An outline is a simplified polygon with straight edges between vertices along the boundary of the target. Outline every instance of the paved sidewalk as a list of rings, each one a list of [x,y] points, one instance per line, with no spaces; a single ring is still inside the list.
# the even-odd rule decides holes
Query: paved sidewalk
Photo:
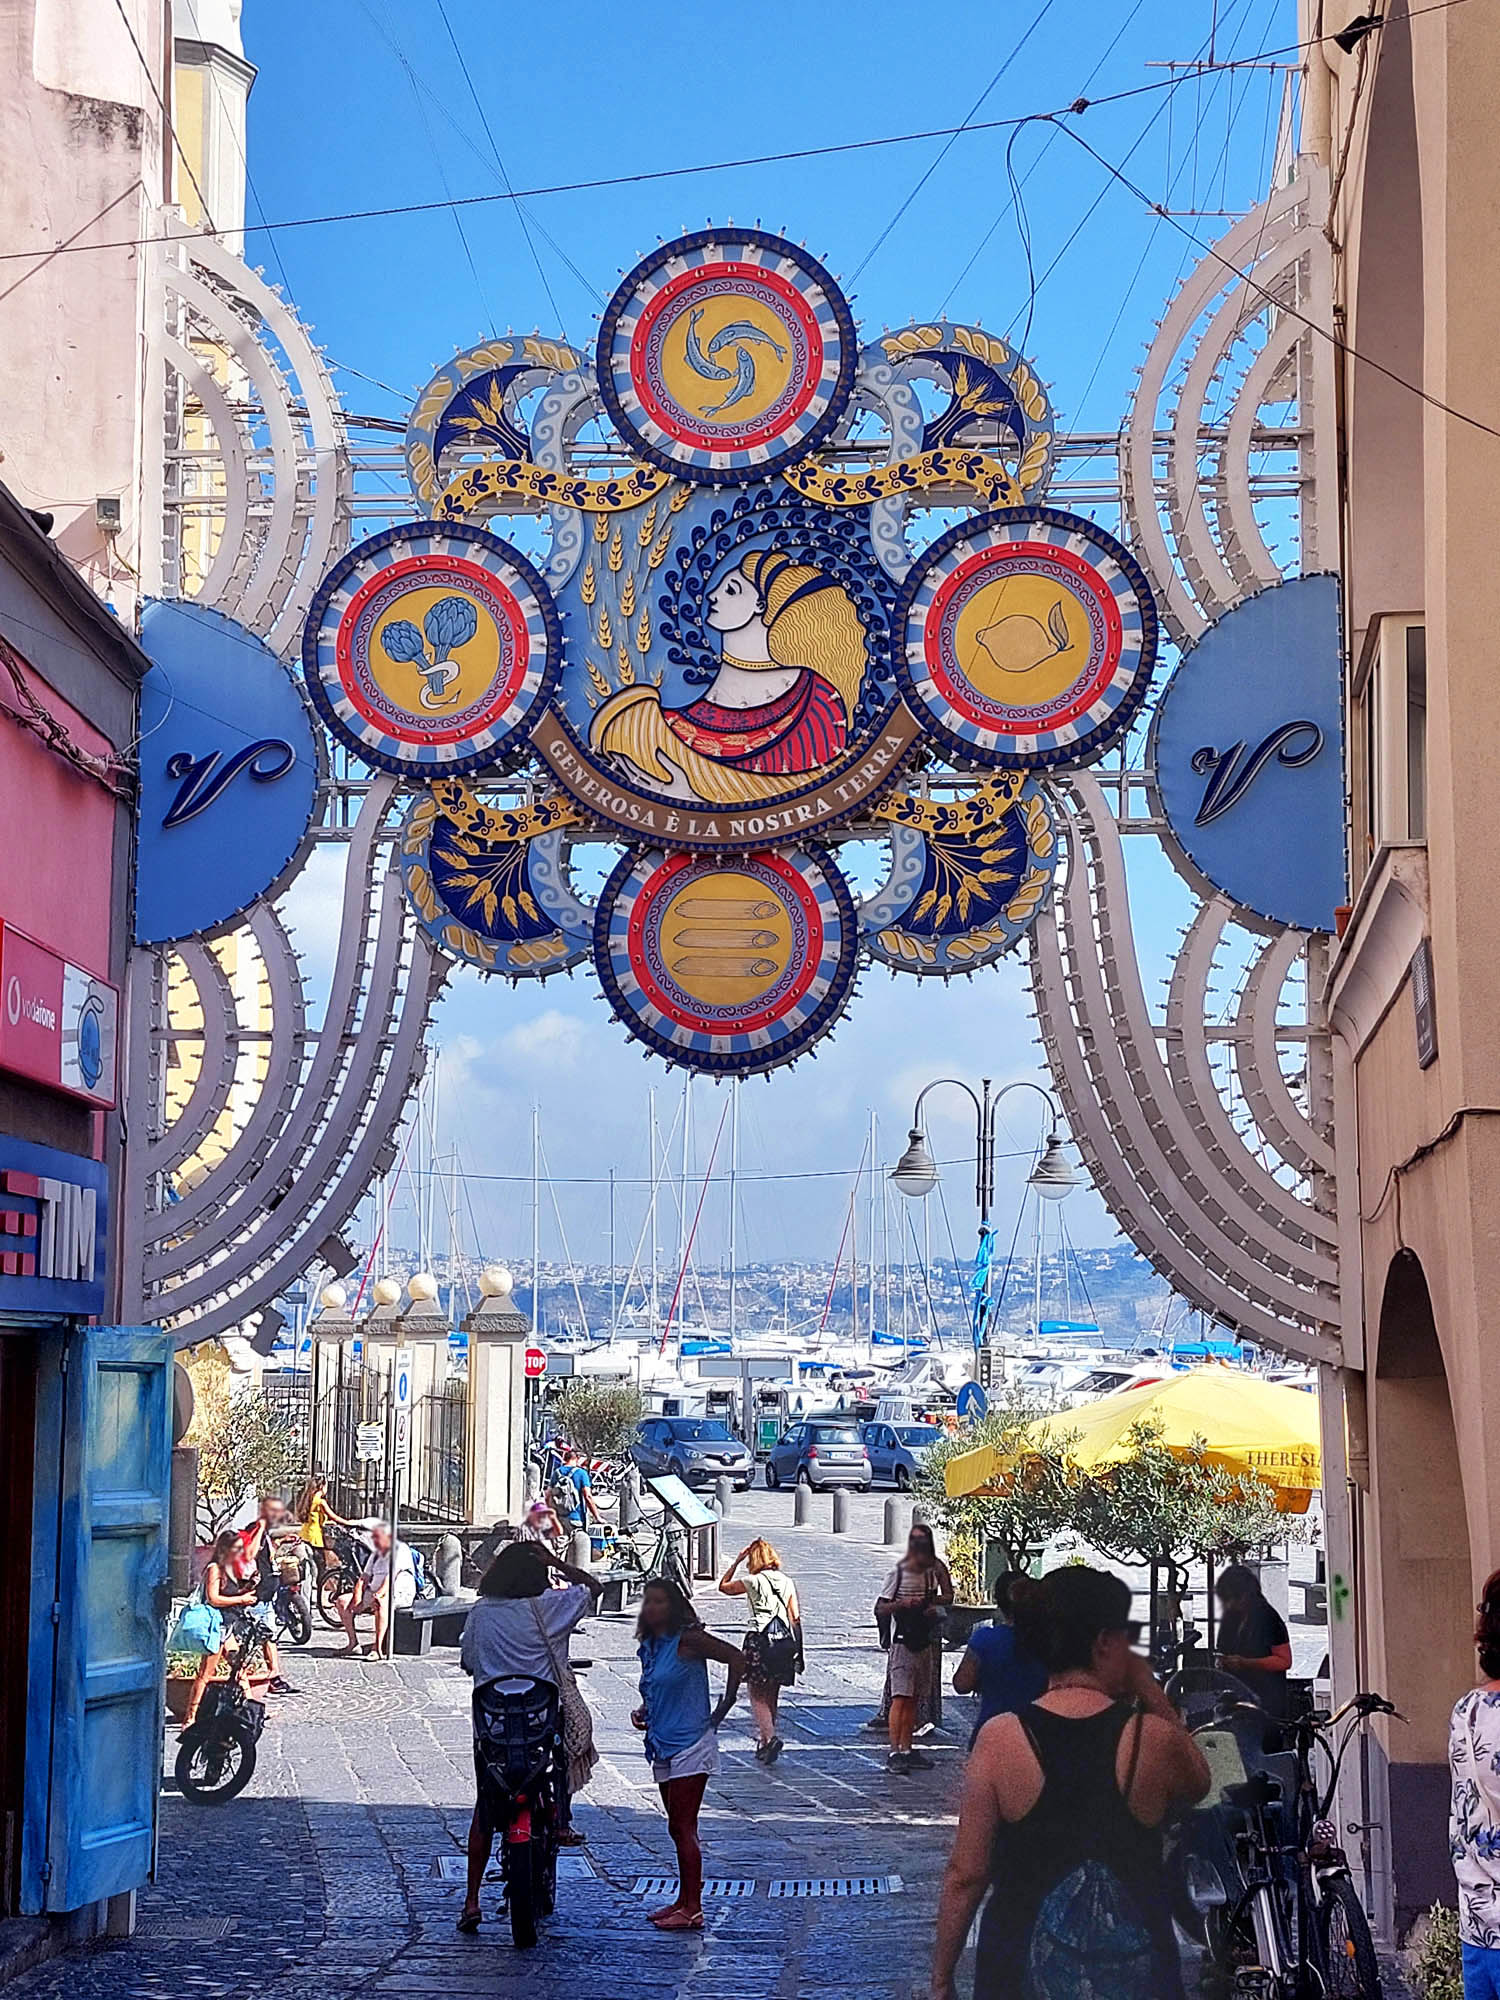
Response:
[[[952,1834],[968,1703],[950,1702],[951,1731],[928,1743],[939,1769],[898,1779],[884,1771],[885,1741],[858,1728],[876,1707],[885,1670],[869,1610],[891,1558],[879,1546],[880,1500],[855,1501],[855,1533],[834,1539],[822,1501],[819,1528],[792,1529],[790,1494],[736,1497],[725,1557],[761,1528],[773,1533],[802,1594],[809,1640],[808,1673],[782,1708],[786,1753],[771,1771],[757,1765],[744,1704],[722,1734],[723,1768],[708,1790],[702,1821],[706,1874],[736,1884],[737,1894],[710,1899],[701,1936],[662,1936],[646,1924],[641,1878],[676,1874],[664,1817],[628,1714],[636,1699],[633,1618],[598,1618],[583,1629],[573,1651],[596,1662],[581,1680],[595,1713],[601,1764],[576,1809],[589,1874],[560,1881],[558,1911],[534,1953],[514,1954],[503,1917],[469,1939],[455,1935],[472,1780],[467,1686],[450,1651],[388,1665],[341,1661],[321,1627],[307,1652],[287,1652],[288,1673],[306,1692],[272,1706],[251,1790],[223,1809],[199,1809],[170,1792],[163,1798],[160,1881],[142,1893],[137,1937],[27,1974],[10,1989],[18,2000],[129,2000],[165,1994],[255,1996],[255,2000],[347,2000],[350,1995],[556,2000],[908,2000],[925,1977],[939,1880]],[[773,1885],[870,1877],[882,1892],[854,1897],[771,1894]],[[734,1637],[743,1623],[740,1605],[700,1583],[699,1605],[709,1622]]]

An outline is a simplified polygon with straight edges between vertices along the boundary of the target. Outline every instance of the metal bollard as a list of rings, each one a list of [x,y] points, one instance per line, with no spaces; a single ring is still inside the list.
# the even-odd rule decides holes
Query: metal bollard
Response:
[[[810,1518],[812,1497],[811,1490],[807,1485],[798,1484],[794,1489],[794,1503],[793,1526],[805,1526]]]
[[[895,1546],[907,1540],[907,1528],[904,1524],[909,1504],[894,1496],[886,1499],[884,1509],[883,1541],[885,1546]]]
[[[727,1476],[720,1475],[716,1481],[715,1490],[717,1506],[721,1519],[727,1517],[730,1511],[733,1491],[733,1481]]]
[[[623,1530],[635,1527],[642,1518],[636,1481],[628,1476],[621,1480],[618,1489],[618,1525]]]
[[[569,1552],[569,1561],[576,1568],[587,1570],[591,1567],[592,1559],[591,1539],[588,1533],[582,1530],[575,1530],[570,1537]]]
[[[850,1504],[848,1492],[841,1488],[835,1490],[833,1494],[832,1523],[832,1533],[837,1534],[848,1533]]]

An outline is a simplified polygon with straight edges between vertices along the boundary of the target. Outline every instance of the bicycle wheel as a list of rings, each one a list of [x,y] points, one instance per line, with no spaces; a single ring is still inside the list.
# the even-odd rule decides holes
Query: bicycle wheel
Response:
[[[1381,2000],[1382,1990],[1377,1960],[1367,1917],[1350,1880],[1337,1876],[1323,1883],[1323,1899],[1319,1912],[1319,1945],[1322,1971],[1329,2000]]]
[[[295,1645],[303,1646],[309,1643],[312,1633],[311,1616],[305,1599],[300,1590],[290,1593],[287,1600],[285,1617],[287,1635]]]
[[[317,1589],[317,1606],[319,1617],[327,1627],[337,1630],[342,1626],[336,1600],[351,1587],[341,1569],[329,1570],[320,1580]]]

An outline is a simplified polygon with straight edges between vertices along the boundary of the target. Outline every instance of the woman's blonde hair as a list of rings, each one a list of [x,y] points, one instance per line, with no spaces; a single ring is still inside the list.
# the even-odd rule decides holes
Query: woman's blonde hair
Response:
[[[839,695],[848,720],[853,720],[867,658],[864,627],[849,595],[821,571],[772,549],[749,552],[738,567],[762,600],[770,655],[780,666],[808,668],[830,683]]]
[[[757,1574],[767,1569],[781,1569],[782,1565],[778,1552],[768,1539],[761,1537],[752,1542],[749,1546],[746,1557],[748,1570],[753,1574]]]

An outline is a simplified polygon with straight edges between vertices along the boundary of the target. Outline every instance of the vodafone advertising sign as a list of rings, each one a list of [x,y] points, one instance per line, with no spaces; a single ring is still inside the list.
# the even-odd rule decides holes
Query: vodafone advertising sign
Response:
[[[0,922],[0,1068],[107,1109],[116,1102],[117,990],[8,925]]]

